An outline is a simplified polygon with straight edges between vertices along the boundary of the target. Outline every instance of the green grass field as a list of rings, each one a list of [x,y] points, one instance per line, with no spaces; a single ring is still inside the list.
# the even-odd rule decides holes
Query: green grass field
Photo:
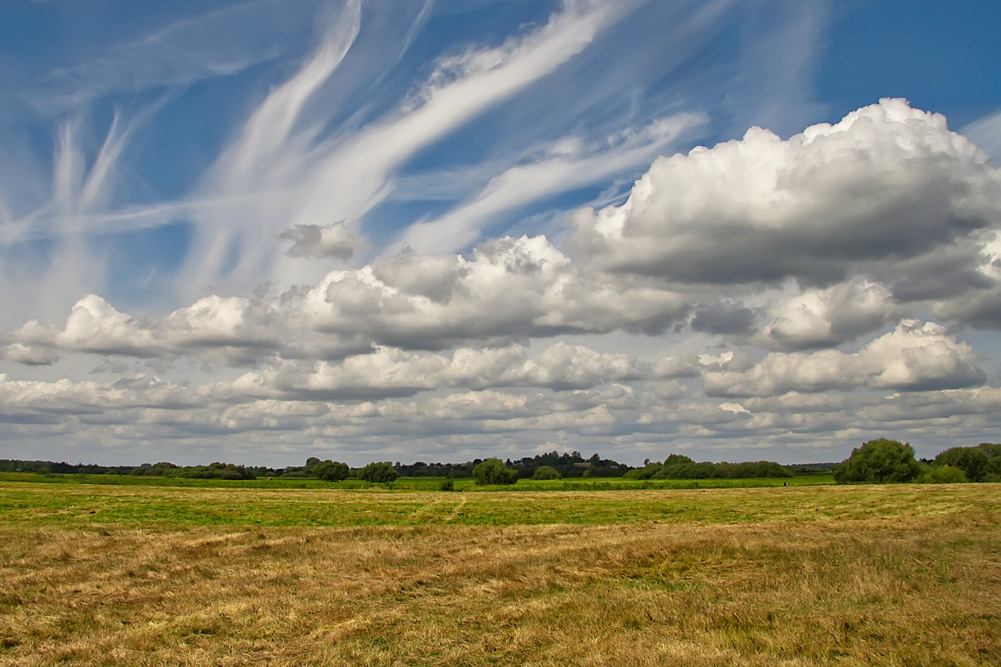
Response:
[[[426,480],[402,480],[391,487],[349,488],[305,481],[307,488],[258,487],[261,482],[212,482],[196,485],[92,484],[61,477],[5,476],[0,482],[0,664],[5,665],[725,665],[1001,665],[1001,485],[833,486],[822,484],[732,488],[650,488],[562,490],[561,482],[519,484],[508,490],[432,491]]]

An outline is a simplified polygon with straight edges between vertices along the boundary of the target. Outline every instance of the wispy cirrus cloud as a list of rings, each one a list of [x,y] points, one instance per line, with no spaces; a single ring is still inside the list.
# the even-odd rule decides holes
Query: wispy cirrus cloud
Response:
[[[39,78],[19,84],[8,93],[7,99],[21,101],[45,116],[55,116],[76,110],[97,99],[119,94],[134,95],[150,89],[183,87],[208,79],[233,75],[257,64],[275,59],[288,48],[289,38],[308,33],[308,23],[312,17],[313,3],[302,0],[252,0],[209,12],[200,16],[181,19],[145,32],[132,40],[116,44],[95,46],[77,62],[53,69]]]

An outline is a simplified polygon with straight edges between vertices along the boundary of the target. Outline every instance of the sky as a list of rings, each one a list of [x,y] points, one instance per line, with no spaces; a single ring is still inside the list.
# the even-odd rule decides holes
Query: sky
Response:
[[[12,0],[0,14],[0,457],[114,464],[231,462],[280,467],[314,456],[361,465],[375,460],[445,462],[579,450],[635,465],[676,453],[702,460],[842,461],[860,443],[883,436],[908,442],[925,458],[951,446],[1001,441],[1001,90],[997,82],[1001,4],[977,0],[959,6],[927,0],[183,0],[148,4],[122,0]]]

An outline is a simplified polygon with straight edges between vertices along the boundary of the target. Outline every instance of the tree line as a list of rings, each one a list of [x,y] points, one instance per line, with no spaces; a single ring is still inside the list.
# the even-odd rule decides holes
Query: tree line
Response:
[[[894,440],[882,438],[864,443],[853,450],[850,456],[835,469],[834,478],[840,484],[857,482],[880,483],[920,482],[933,483],[1001,482],[1001,444],[982,443],[976,446],[954,447],[940,452],[934,459],[917,461],[911,445]]]
[[[207,465],[179,466],[169,462],[145,463],[139,466],[107,466],[48,461],[7,459],[0,460],[0,472],[28,472],[44,474],[102,474],[236,480],[266,478],[307,478],[336,482],[351,478],[378,484],[392,482],[399,477],[434,477],[448,480],[472,478],[481,484],[514,484],[520,479],[607,478],[618,477],[635,480],[781,478],[804,474],[833,474],[837,483],[884,483],[920,481],[930,483],[1001,482],[1001,444],[983,443],[975,446],[948,448],[932,459],[917,460],[911,445],[882,437],[862,444],[840,463],[798,464],[785,466],[769,461],[730,463],[697,462],[687,456],[672,453],[662,462],[645,461],[642,467],[634,467],[601,457],[596,453],[586,459],[577,451],[561,454],[555,451],[515,460],[494,458],[480,459],[462,463],[427,463],[373,462],[359,468],[352,468],[345,463],[311,457],[301,466],[275,468],[216,462]]]

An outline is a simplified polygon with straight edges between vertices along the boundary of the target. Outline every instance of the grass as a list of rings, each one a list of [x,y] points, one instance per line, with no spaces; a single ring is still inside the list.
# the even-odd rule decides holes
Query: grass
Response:
[[[124,486],[0,483],[0,664],[5,665],[573,665],[1001,665],[1001,514],[998,485],[746,488],[673,490],[420,492],[415,491]]]

